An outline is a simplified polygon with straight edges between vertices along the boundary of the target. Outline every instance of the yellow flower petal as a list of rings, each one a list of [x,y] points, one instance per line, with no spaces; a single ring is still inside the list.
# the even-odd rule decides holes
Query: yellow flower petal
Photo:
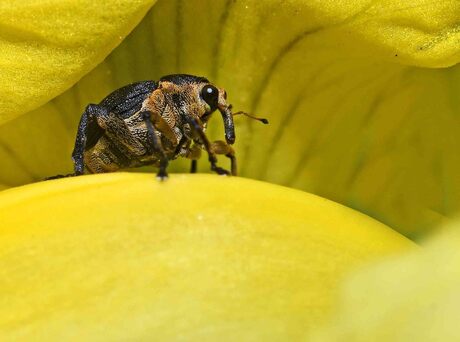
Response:
[[[37,1],[5,0],[0,5],[0,124],[41,105],[70,87],[84,75],[103,60],[139,22],[155,0],[130,0],[108,1],[68,0]]]
[[[166,182],[159,182],[151,175],[117,173],[50,181],[4,191],[0,195],[0,220],[2,224],[0,240],[0,314],[0,340],[34,339],[53,340],[137,340],[141,339],[230,340],[266,340],[298,337],[327,316],[335,300],[337,284],[348,270],[379,257],[414,247],[411,242],[378,222],[342,206],[316,196],[282,187],[249,180],[205,175],[174,175]]]
[[[347,283],[344,289],[337,316],[323,331],[314,336],[311,341],[421,341],[460,341],[460,331],[458,327],[460,291],[460,221],[427,243],[422,250],[369,267],[351,278]]]
[[[269,118],[272,125],[265,126],[237,117],[237,153],[242,175],[307,190],[362,211],[411,236],[425,232],[460,211],[460,160],[457,147],[460,143],[460,119],[458,115],[460,86],[460,66],[443,69],[427,69],[419,66],[440,67],[452,65],[460,60],[459,29],[460,5],[458,1],[412,1],[409,5],[402,1],[274,1],[183,1],[163,0],[156,4],[134,32],[96,69],[69,91],[37,110],[0,128],[0,163],[8,166],[0,169],[0,182],[10,186],[27,183],[58,173],[70,172],[72,168],[70,157],[79,117],[87,103],[96,102],[118,87],[135,80],[156,79],[165,74],[183,72],[207,76],[226,89],[235,107]],[[210,137],[222,138],[222,123],[216,116],[209,126]],[[173,169],[185,171],[189,166],[184,161],[173,163]]]
[[[387,62],[434,68],[452,66],[460,61],[460,50],[458,42],[460,35],[460,6],[457,0],[428,1],[422,0],[411,1],[393,0],[373,1],[369,0],[340,1],[332,5],[318,1],[314,4],[306,5],[320,12],[318,16],[327,16],[331,25],[323,29],[327,45],[332,48],[343,50],[356,57],[366,57]]]

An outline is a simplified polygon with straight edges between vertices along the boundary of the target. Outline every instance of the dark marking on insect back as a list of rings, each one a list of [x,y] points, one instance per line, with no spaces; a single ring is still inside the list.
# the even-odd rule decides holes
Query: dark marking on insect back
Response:
[[[164,76],[159,80],[162,81],[168,81],[173,83],[177,85],[184,85],[194,83],[198,84],[199,83],[209,83],[209,81],[207,78],[184,74],[175,74],[171,75],[168,75]]]
[[[115,113],[122,118],[128,118],[136,112],[140,110],[143,102],[157,87],[157,83],[153,81],[142,81],[125,86],[115,91],[101,101],[100,105],[107,108],[111,112]],[[119,100],[123,98],[123,102]]]

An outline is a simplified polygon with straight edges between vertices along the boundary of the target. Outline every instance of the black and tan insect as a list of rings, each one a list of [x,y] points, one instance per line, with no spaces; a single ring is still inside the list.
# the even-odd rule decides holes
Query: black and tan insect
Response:
[[[238,174],[234,149],[230,146],[235,142],[233,115],[242,114],[268,124],[266,119],[256,118],[244,112],[232,113],[232,106],[228,104],[226,91],[211,84],[206,78],[183,74],[164,76],[158,81],[144,81],[131,84],[114,91],[99,103],[88,105],[81,117],[72,158],[74,162],[74,175],[80,175],[86,172],[93,173],[113,172],[119,169],[151,165],[159,167],[157,177],[163,179],[167,177],[168,162],[180,156],[192,159],[191,172],[196,172],[197,164],[202,149],[206,150],[212,171],[221,174]],[[225,141],[210,142],[205,134],[206,127],[211,114],[217,110],[221,112],[225,130]],[[231,160],[231,173],[217,165],[216,155],[224,155]]]

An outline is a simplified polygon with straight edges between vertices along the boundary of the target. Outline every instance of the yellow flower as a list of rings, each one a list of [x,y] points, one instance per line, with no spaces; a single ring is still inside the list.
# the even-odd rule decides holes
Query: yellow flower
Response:
[[[37,2],[3,1],[0,10],[4,39],[0,48],[1,121],[19,118],[0,127],[0,184],[7,187],[36,181],[44,177],[71,170],[70,152],[74,141],[77,122],[86,104],[99,101],[113,89],[135,80],[156,79],[165,74],[181,72],[204,75],[226,88],[235,107],[268,117],[271,123],[269,128],[238,117],[237,124],[237,149],[242,175],[289,186],[315,193],[366,213],[411,237],[431,228],[460,210],[460,158],[456,147],[460,145],[458,102],[460,68],[455,65],[460,57],[458,40],[460,9],[457,1],[387,1],[373,2],[368,0],[330,3],[296,0],[286,1],[159,1],[121,45],[70,90],[26,115],[17,116],[51,99],[69,87],[98,63],[137,23],[153,1],[105,1],[103,6],[92,1],[56,1],[41,5]],[[210,126],[210,136],[221,137],[221,122],[215,117]],[[175,171],[184,171],[189,167],[177,161]]]
[[[269,128],[238,118],[236,148],[242,175],[305,190],[354,208],[411,237],[419,236],[460,211],[460,120],[459,116],[460,52],[460,3],[456,1],[362,1],[334,2],[295,0],[238,1],[226,0],[114,0],[101,2],[84,0],[25,1],[5,0],[0,5],[0,188],[13,188],[0,193],[0,292],[4,294],[0,307],[0,334],[13,340],[24,338],[63,339],[183,338],[188,339],[278,339],[303,337],[316,325],[327,320],[335,305],[338,283],[351,270],[378,257],[414,247],[410,241],[369,218],[321,198],[280,187],[237,178],[227,179],[209,175],[189,176],[174,175],[167,183],[157,183],[151,174],[119,174],[82,177],[15,187],[73,169],[70,159],[78,120],[86,104],[97,102],[115,88],[136,80],[155,79],[169,73],[188,73],[206,76],[226,89],[235,107],[270,119]],[[210,137],[222,137],[222,125],[217,117],[210,122]],[[178,160],[172,170],[183,171],[189,166]],[[199,169],[206,171],[209,167],[202,161]]]
[[[458,327],[460,288],[460,222],[458,221],[436,237],[423,244],[423,248],[399,258],[393,258],[364,269],[347,281],[338,304],[338,312],[325,329],[309,336],[312,341],[383,341],[460,341],[460,332]]]
[[[0,340],[127,340],[164,340],[181,338],[187,340],[232,340],[297,338],[326,318],[334,303],[339,281],[350,269],[381,256],[408,249],[413,246],[407,239],[376,221],[342,206],[313,195],[273,185],[240,178],[225,178],[212,175],[173,176],[165,183],[157,182],[151,174],[115,173],[48,182],[7,190],[0,194],[0,221],[2,225],[0,244]]]

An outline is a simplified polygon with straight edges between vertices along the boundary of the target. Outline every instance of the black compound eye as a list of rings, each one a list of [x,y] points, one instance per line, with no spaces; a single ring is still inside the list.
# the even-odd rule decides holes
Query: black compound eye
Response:
[[[201,96],[205,102],[209,105],[212,111],[216,109],[218,105],[218,99],[219,93],[217,88],[211,85],[207,85],[205,86],[204,86],[201,92]]]

